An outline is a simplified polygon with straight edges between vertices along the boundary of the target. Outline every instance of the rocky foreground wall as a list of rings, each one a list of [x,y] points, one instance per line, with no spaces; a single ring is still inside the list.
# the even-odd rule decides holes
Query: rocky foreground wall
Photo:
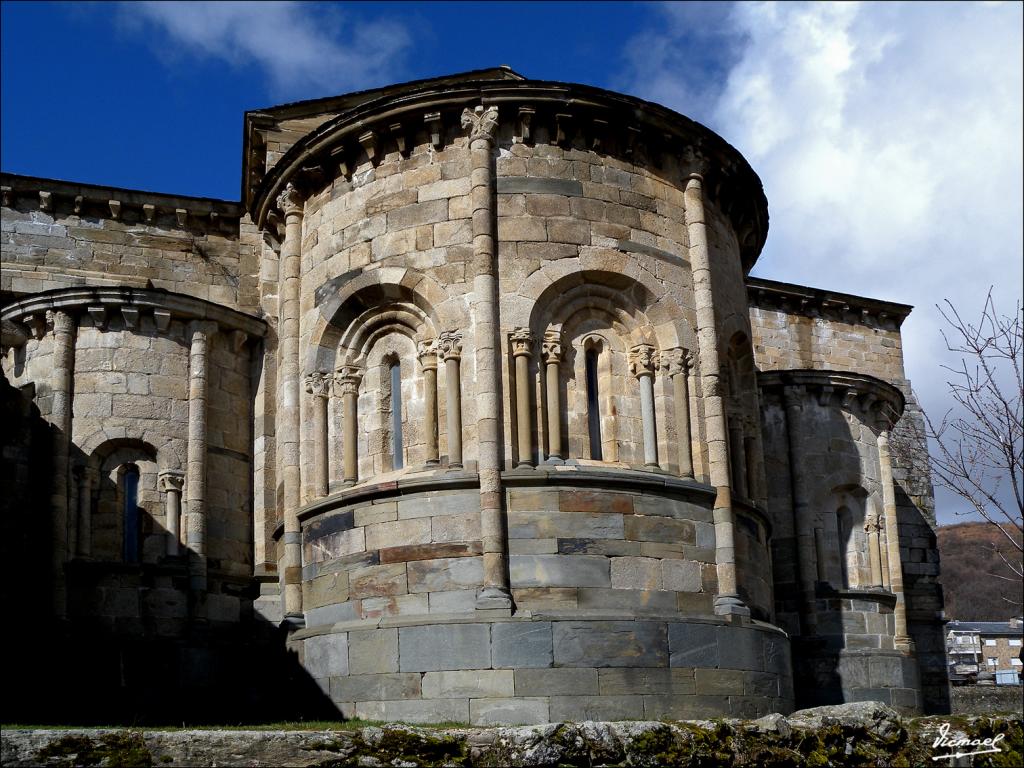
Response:
[[[900,719],[893,710],[875,701],[803,710],[787,717],[775,714],[752,721],[624,722],[589,722],[501,728],[417,728],[395,725],[336,731],[255,731],[17,730],[3,732],[1,762],[5,766],[351,766],[760,766],[1018,766],[1024,764],[1021,717],[1017,716]],[[932,758],[988,749],[986,754]],[[974,745],[956,745],[958,739],[978,740]]]

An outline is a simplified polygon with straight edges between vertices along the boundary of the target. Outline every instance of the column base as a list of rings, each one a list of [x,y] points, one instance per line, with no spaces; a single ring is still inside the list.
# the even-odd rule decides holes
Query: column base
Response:
[[[448,464],[447,469],[450,471],[460,471],[464,468],[462,463],[457,463],[455,464]]]
[[[717,615],[727,615],[750,616],[750,610],[737,595],[718,595],[714,601],[714,613]]]
[[[913,639],[908,636],[897,636],[894,637],[894,646],[896,650],[910,653],[914,653],[916,649]]]
[[[558,456],[550,456],[541,463],[544,465],[566,465],[566,460]]]
[[[507,589],[499,587],[483,587],[478,591],[475,606],[477,610],[502,609],[512,609],[512,600],[510,592]]]
[[[290,634],[295,631],[305,628],[306,624],[304,614],[286,614],[279,626]]]

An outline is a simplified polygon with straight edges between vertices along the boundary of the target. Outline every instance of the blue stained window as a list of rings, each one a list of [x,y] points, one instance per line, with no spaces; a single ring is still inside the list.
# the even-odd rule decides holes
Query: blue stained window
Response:
[[[593,348],[586,351],[585,359],[588,427],[590,448],[590,458],[596,460],[602,460],[601,421],[599,406],[598,387],[598,350]]]
[[[128,466],[123,475],[124,529],[124,562],[129,563],[139,563],[139,522],[138,499],[139,471],[136,466]]]

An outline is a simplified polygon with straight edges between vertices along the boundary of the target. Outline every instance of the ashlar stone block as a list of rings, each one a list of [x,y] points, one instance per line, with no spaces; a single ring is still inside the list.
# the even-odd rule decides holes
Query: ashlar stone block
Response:
[[[486,624],[454,624],[446,625],[399,627],[399,667],[401,671],[432,671],[470,669],[486,669],[491,667],[490,626]]]

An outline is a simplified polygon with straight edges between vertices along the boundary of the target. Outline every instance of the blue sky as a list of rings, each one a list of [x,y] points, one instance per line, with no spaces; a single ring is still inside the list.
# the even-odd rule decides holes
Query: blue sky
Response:
[[[908,373],[928,412],[941,416],[949,404],[941,365],[955,362],[945,350],[936,303],[949,297],[967,316],[978,316],[990,285],[1003,312],[1012,312],[1024,281],[1024,197],[1022,193],[1024,116],[1024,16],[1021,3],[393,3],[79,3],[3,2],[0,162],[4,171],[174,193],[238,199],[240,182],[242,115],[248,109],[505,63],[528,77],[589,83],[660,102],[715,129],[746,156],[765,184],[772,227],[755,275],[899,301],[917,306],[904,328]],[[941,496],[940,519],[952,520],[958,505]]]

